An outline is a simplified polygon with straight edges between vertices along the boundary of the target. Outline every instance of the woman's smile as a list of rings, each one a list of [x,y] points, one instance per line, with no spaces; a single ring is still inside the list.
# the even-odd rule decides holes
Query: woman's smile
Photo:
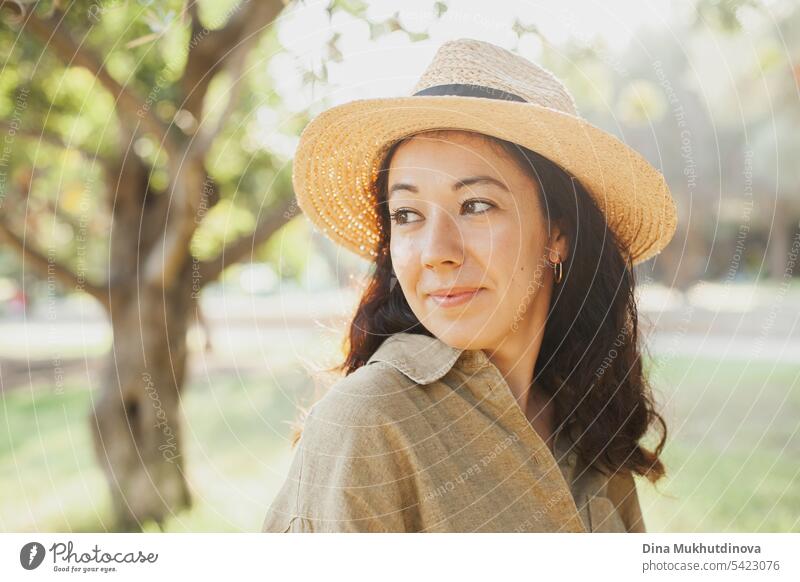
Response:
[[[483,287],[471,290],[455,292],[456,293],[443,291],[429,294],[429,297],[437,306],[446,308],[460,306],[469,302],[483,291]]]

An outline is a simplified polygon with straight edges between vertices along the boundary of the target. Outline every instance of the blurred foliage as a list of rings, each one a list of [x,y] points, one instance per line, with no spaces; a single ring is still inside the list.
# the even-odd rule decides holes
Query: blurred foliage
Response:
[[[8,158],[2,198],[7,211],[19,217],[26,237],[59,249],[59,258],[74,269],[79,258],[73,243],[79,235],[81,223],[87,226],[89,256],[84,252],[82,259],[89,267],[89,276],[102,277],[110,223],[108,216],[115,200],[115,177],[102,174],[103,161],[135,154],[152,167],[150,183],[155,195],[167,195],[169,178],[165,169],[166,156],[157,137],[144,133],[136,140],[131,151],[120,150],[120,128],[112,97],[84,67],[66,67],[31,35],[21,34],[13,25],[0,27],[0,51],[10,56],[0,74],[0,116],[19,125]],[[266,31],[249,57],[246,76],[233,113],[214,143],[206,163],[219,188],[223,202],[211,211],[197,232],[192,247],[202,259],[219,254],[222,244],[253,230],[256,214],[263,213],[278,193],[291,191],[291,168],[264,144],[257,120],[258,109],[268,107],[287,122],[278,129],[286,135],[296,136],[308,120],[307,116],[290,114],[282,108],[282,97],[274,92],[266,64],[281,48],[273,31]],[[77,41],[99,56],[114,80],[133,91],[179,139],[186,139],[182,129],[198,122],[181,110],[179,80],[183,72],[191,38],[183,1],[173,0],[162,2],[71,2],[61,25]],[[207,124],[214,124],[230,95],[231,79],[217,74],[206,97]],[[231,0],[222,2],[201,1],[199,11],[201,22],[211,30],[222,27],[239,2]],[[34,8],[38,15],[47,17],[54,3],[38,2]]]
[[[260,257],[271,264],[276,265],[279,274],[282,278],[300,280],[309,264],[308,257],[309,253],[312,249],[311,242],[311,231],[310,224],[306,221],[294,221],[284,227],[281,232],[271,239],[264,247]]]
[[[723,214],[726,198],[741,198],[744,187],[741,169],[748,154],[753,160],[753,198],[765,201],[754,215],[754,227],[769,228],[776,198],[787,202],[790,208],[779,216],[798,216],[795,187],[800,181],[798,165],[789,162],[800,155],[800,110],[797,106],[800,44],[800,6],[788,0],[695,0],[693,9],[669,22],[644,25],[620,54],[601,35],[553,43],[539,23],[518,18],[512,23],[520,47],[533,47],[534,58],[562,78],[575,96],[580,112],[595,124],[619,136],[663,171],[679,204],[684,225],[697,203]],[[120,151],[120,133],[112,96],[83,68],[65,66],[39,43],[5,24],[0,29],[0,53],[10,55],[0,73],[0,118],[19,121],[22,131],[10,148],[3,194],[25,193],[26,207],[13,206],[8,195],[5,204],[26,227],[37,228],[33,239],[57,241],[64,259],[75,264],[76,224],[89,223],[90,255],[84,257],[91,273],[100,274],[110,222],[102,217],[113,206],[115,183],[102,173],[99,161],[134,154],[152,164],[151,184],[156,194],[168,195],[164,153],[157,137],[145,134],[136,141],[132,152]],[[207,216],[191,247],[202,258],[212,257],[237,234],[247,234],[280,192],[291,191],[291,155],[299,133],[338,88],[330,70],[346,58],[352,28],[333,26],[306,48],[285,46],[297,38],[280,33],[284,18],[262,36],[244,66],[245,78],[234,109],[205,160],[225,202]],[[206,97],[207,120],[195,120],[182,109],[177,84],[185,65],[191,34],[182,0],[123,2],[72,1],[63,25],[75,39],[100,55],[112,77],[137,93],[177,139],[187,140],[186,130],[213,121],[220,115],[233,80],[223,74],[217,75]],[[328,19],[345,14],[366,25],[374,42],[400,32],[412,42],[429,38],[428,32],[405,31],[396,10],[379,18],[366,18],[370,3],[363,0],[331,0],[323,11]],[[200,1],[200,21],[210,29],[221,28],[238,4],[238,0]],[[713,219],[686,227],[713,247],[716,230]],[[432,0],[427,4],[438,19],[459,10],[458,3]],[[288,277],[303,271],[297,267],[282,268],[276,253],[267,250],[261,255]],[[691,169],[682,149],[686,127],[691,129]],[[301,257],[313,251],[305,237],[289,252]],[[54,2],[37,2],[36,12],[47,15]],[[313,3],[296,1],[286,12],[308,7]],[[48,208],[51,214],[30,218],[31,213]],[[43,128],[47,138],[36,139]]]

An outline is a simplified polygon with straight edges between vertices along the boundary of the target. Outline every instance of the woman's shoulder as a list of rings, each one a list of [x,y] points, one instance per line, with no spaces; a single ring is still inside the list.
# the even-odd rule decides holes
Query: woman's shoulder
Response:
[[[402,440],[403,422],[418,407],[414,402],[415,384],[390,367],[384,366],[377,362],[363,366],[335,382],[310,408],[303,423],[302,439],[323,445],[332,441],[341,446],[373,446],[380,442]]]
[[[452,369],[463,350],[451,347],[435,337],[409,333],[395,333],[386,338],[366,363],[347,376],[338,380],[314,406],[319,416],[331,415],[332,417],[359,420],[381,418],[388,420],[398,420],[426,408],[434,391],[432,386]]]
[[[286,482],[273,503],[264,522],[262,531],[402,531],[406,529],[406,513],[403,508],[411,506],[411,486],[416,469],[408,454],[407,436],[392,418],[391,410],[402,386],[393,375],[368,366],[356,371],[335,383],[310,409],[304,421],[296,455]]]
[[[401,374],[395,369],[380,362],[373,362],[363,366],[332,384],[325,393],[311,408],[311,415],[318,419],[355,423],[361,425],[376,421],[394,420],[396,412],[405,408],[408,402],[415,398],[416,384]]]

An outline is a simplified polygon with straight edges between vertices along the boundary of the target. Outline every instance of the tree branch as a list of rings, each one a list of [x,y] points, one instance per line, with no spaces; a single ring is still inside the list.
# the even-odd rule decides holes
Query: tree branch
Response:
[[[140,119],[145,129],[157,135],[166,150],[170,153],[176,153],[176,147],[170,138],[168,128],[157,118],[146,104],[127,87],[121,85],[112,77],[99,59],[82,42],[78,44],[60,25],[64,14],[54,10],[53,16],[46,18],[37,17],[32,11],[22,27],[35,36],[47,49],[51,49],[66,66],[82,66],[91,72],[98,80],[102,86],[112,94],[120,111],[133,125]]]
[[[203,103],[212,79],[222,70],[229,71],[232,81],[232,88],[222,118],[210,128],[206,128],[191,146],[194,151],[205,152],[234,109],[241,81],[241,74],[248,55],[257,42],[262,32],[280,13],[287,4],[289,0],[244,0],[237,5],[225,26],[216,30],[208,30],[199,21],[196,1],[189,0],[188,11],[192,20],[190,48],[181,84],[185,97],[182,108],[192,114],[202,129]]]
[[[201,161],[194,159],[188,159],[178,167],[172,181],[171,189],[168,193],[168,203],[165,226],[159,240],[148,253],[144,266],[144,277],[149,285],[167,288],[172,284],[190,253],[190,242],[200,220],[201,207],[204,199],[209,200],[216,195],[216,183],[205,171]]]
[[[8,226],[4,220],[0,220],[0,239],[2,239],[22,257],[23,266],[28,263],[43,277],[53,277],[68,288],[75,288],[91,295],[107,308],[109,304],[107,295],[102,288],[86,281],[81,275],[77,274],[67,267],[57,262],[54,258],[46,256],[34,249],[28,244]]]
[[[148,255],[145,267],[145,278],[149,284],[165,287],[170,285],[190,254],[189,245],[198,223],[197,217],[204,195],[213,182],[203,166],[203,159],[214,138],[235,108],[242,69],[247,56],[258,40],[265,27],[271,23],[284,7],[282,0],[243,0],[222,29],[211,31],[202,27],[199,21],[196,2],[186,8],[192,19],[192,33],[186,67],[181,82],[186,98],[181,108],[191,113],[202,125],[202,103],[211,81],[215,74],[224,68],[232,73],[232,89],[221,119],[211,128],[205,129],[191,142],[179,165],[175,165],[171,193],[171,215],[161,240]]]
[[[60,149],[76,151],[80,153],[85,157],[96,160],[104,165],[108,163],[108,159],[97,152],[90,151],[80,146],[68,143],[60,136],[52,132],[42,129],[40,131],[22,128],[13,128],[16,135],[23,138],[33,140],[37,140]],[[12,129],[12,125],[8,122],[4,121],[0,121],[0,130],[7,133]]]
[[[274,208],[269,210],[269,214],[259,223],[253,233],[243,236],[226,246],[220,254],[213,259],[201,262],[197,273],[201,286],[217,279],[225,268],[242,260],[249,255],[251,257],[256,248],[266,241],[296,215],[297,207],[293,197],[287,197]]]

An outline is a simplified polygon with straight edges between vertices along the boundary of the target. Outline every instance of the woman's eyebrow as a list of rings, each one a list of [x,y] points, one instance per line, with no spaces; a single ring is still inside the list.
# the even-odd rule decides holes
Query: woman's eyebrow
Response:
[[[494,184],[503,190],[509,192],[508,188],[500,181],[492,177],[484,175],[476,176],[463,178],[455,182],[452,187],[452,191],[455,192],[464,187],[482,183]],[[388,194],[389,198],[395,191],[406,190],[415,193],[419,192],[418,188],[412,184],[402,183],[397,183],[392,185]]]
[[[455,191],[459,190],[460,188],[480,183],[488,183],[493,184],[505,191],[509,192],[508,188],[500,181],[492,177],[484,175],[479,176],[475,176],[461,179],[454,184],[452,189]]]

